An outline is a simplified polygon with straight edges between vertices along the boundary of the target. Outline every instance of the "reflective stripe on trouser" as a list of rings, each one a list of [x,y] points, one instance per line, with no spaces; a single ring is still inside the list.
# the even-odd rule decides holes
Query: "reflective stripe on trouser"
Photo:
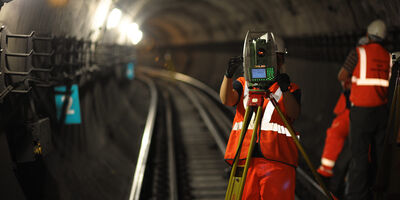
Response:
[[[332,176],[332,170],[339,155],[342,150],[345,141],[349,133],[349,111],[347,110],[336,117],[333,121],[331,127],[327,130],[327,134],[324,148],[321,160],[321,165],[317,172],[325,176]]]
[[[321,165],[317,170],[318,173],[326,177],[329,177],[333,176],[333,170],[332,172],[333,167],[329,167],[324,165]]]
[[[279,163],[281,162],[270,161],[263,158],[252,158],[248,171],[244,188],[243,193],[242,199],[249,200],[257,200],[261,199],[264,200],[269,199],[290,200],[294,200],[295,184],[295,168],[285,164]]]

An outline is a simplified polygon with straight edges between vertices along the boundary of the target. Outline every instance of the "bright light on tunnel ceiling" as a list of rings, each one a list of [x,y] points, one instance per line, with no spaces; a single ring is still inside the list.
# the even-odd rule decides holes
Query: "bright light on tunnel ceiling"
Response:
[[[70,0],[48,0],[48,3],[52,6],[56,7],[60,7],[65,6],[68,2]],[[6,1],[4,2],[9,2],[7,1]]]
[[[93,20],[94,18],[93,24],[93,28],[96,29],[97,29],[103,26],[104,23],[108,12],[111,4],[111,0],[102,0],[99,4],[97,8]]]
[[[140,30],[138,25],[135,23],[130,23],[126,28],[126,32],[127,36],[134,45],[138,44],[141,40],[143,35],[142,31]]]
[[[121,20],[121,21],[119,25],[119,29],[118,27],[120,34],[125,36],[127,32],[128,27],[130,23],[130,20],[128,19],[125,19]]]
[[[107,23],[107,28],[113,28],[117,27],[120,21],[122,14],[121,10],[117,9],[119,8],[115,8],[110,12]]]

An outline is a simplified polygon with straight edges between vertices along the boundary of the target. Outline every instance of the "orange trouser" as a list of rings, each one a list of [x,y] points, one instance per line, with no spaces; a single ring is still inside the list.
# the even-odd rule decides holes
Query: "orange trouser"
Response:
[[[250,163],[244,188],[243,193],[242,199],[251,200],[260,200],[258,199],[267,200],[294,200],[295,192],[295,168],[291,166],[278,162],[274,161],[270,161],[263,158],[256,158],[251,159]]]
[[[332,170],[339,155],[342,150],[345,141],[349,133],[349,111],[347,108],[343,113],[339,114],[333,121],[331,127],[327,129],[327,134],[325,144],[321,161],[321,165],[317,171],[322,175],[329,177],[333,175]]]

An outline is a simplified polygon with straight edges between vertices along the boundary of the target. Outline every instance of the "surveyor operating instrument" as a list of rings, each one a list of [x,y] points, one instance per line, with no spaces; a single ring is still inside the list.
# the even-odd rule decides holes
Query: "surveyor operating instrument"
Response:
[[[268,32],[247,32],[244,44],[243,53],[243,62],[244,74],[249,92],[246,104],[246,109],[238,141],[226,194],[225,200],[237,200],[241,199],[245,182],[257,135],[260,130],[262,118],[264,111],[263,109],[264,101],[269,100],[279,115],[286,127],[298,149],[303,156],[307,164],[311,170],[317,181],[321,186],[325,193],[328,199],[334,199],[324,185],[321,179],[317,174],[302,146],[301,146],[293,129],[278,106],[276,95],[272,94],[269,89],[272,84],[276,82],[279,72],[277,64],[276,47],[274,35]],[[249,133],[251,137],[246,159],[240,161],[240,154],[244,139],[248,129],[252,129]],[[252,118],[253,112],[255,112],[255,118]],[[250,122],[253,124],[249,126]]]

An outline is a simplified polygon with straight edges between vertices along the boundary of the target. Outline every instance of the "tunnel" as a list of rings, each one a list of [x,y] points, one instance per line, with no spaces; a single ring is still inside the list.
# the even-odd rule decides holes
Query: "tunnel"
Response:
[[[288,139],[299,142],[294,151],[298,158],[291,169],[293,173],[294,200],[331,199],[344,199],[348,191],[349,170],[356,157],[350,148],[357,143],[346,138],[333,170],[334,176],[328,179],[316,172],[321,164],[327,133],[335,117],[334,109],[343,89],[338,76],[353,51],[360,48],[359,38],[366,37],[370,23],[377,19],[382,20],[386,27],[386,36],[379,43],[390,55],[390,65],[385,107],[387,109],[381,157],[374,166],[374,148],[371,143],[369,150],[369,193],[371,199],[400,200],[400,130],[400,79],[399,75],[400,27],[400,0],[323,0],[230,0],[0,0],[0,200],[58,199],[67,200],[74,199],[125,200],[142,199],[225,199],[233,166],[224,158],[239,105],[229,106],[221,103],[220,88],[232,58],[244,56],[247,34],[252,31],[273,33],[273,42],[282,40],[285,50],[284,68],[280,69],[302,90],[297,102],[302,112],[286,126]],[[231,74],[234,81],[246,74],[242,68]],[[287,148],[275,145],[276,149]],[[273,159],[269,162],[282,163]]]

